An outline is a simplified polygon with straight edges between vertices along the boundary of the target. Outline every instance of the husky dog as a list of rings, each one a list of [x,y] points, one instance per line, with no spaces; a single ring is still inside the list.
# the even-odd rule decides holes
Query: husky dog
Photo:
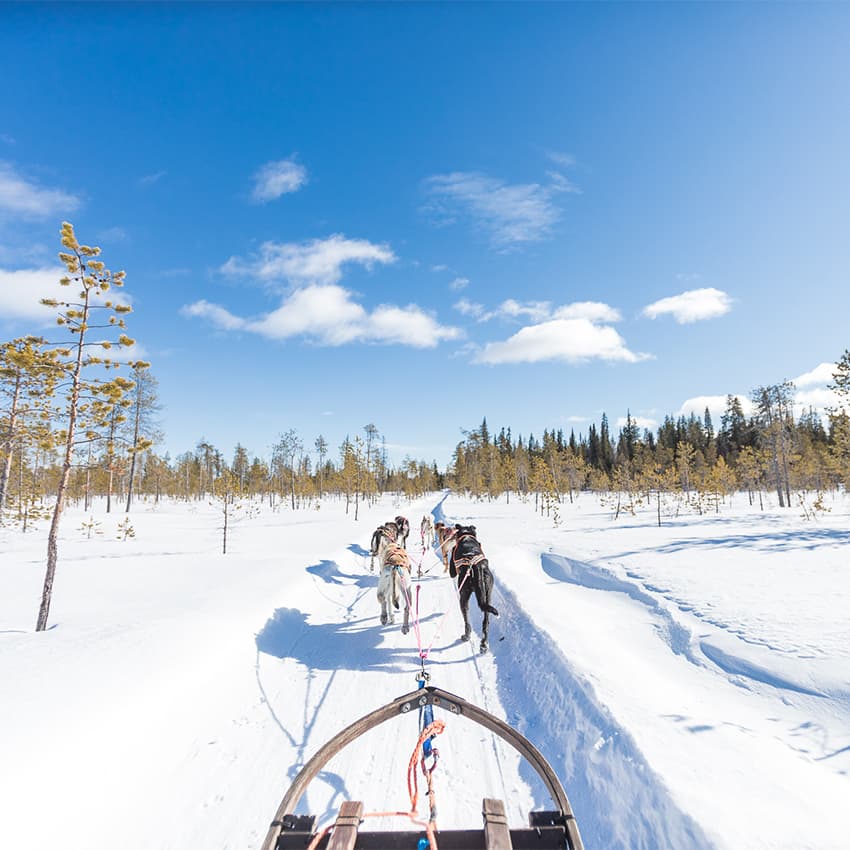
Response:
[[[410,530],[410,525],[408,519],[402,516],[395,516],[395,523],[398,529],[398,535],[397,542],[399,542],[402,547],[406,549],[406,544]]]
[[[391,544],[384,550],[380,575],[377,590],[377,594],[381,609],[381,624],[394,623],[394,609],[400,608],[400,596],[403,603],[403,616],[402,633],[406,634],[409,630],[409,619],[410,575],[411,569],[409,556],[406,550],[396,544]]]
[[[469,640],[471,633],[471,628],[468,618],[469,601],[473,592],[483,616],[480,652],[485,654],[488,650],[488,637],[489,615],[498,616],[498,612],[490,603],[493,585],[493,578],[488,561],[477,538],[475,525],[455,525],[454,545],[450,562],[450,575],[458,581],[460,605],[465,627],[461,640]]]
[[[393,522],[389,522],[378,527],[373,534],[370,549],[370,572],[374,572],[375,566],[375,558],[382,564],[382,556],[387,547],[395,543],[398,537],[398,526]]]
[[[420,526],[423,550],[428,550],[434,545],[434,527],[432,518],[430,514],[428,514],[423,516]]]

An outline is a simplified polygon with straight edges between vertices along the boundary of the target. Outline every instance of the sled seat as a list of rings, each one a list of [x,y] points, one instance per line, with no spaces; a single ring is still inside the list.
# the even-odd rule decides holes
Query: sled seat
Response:
[[[563,815],[556,811],[534,811],[529,816],[529,828],[509,828],[503,800],[486,798],[482,802],[483,829],[439,830],[437,836],[439,850],[565,850],[570,847]],[[322,837],[315,846],[315,850],[417,850],[420,839],[427,839],[424,831],[407,830],[389,831],[360,831],[364,809],[361,801],[348,801],[341,804],[332,832]],[[314,828],[316,819],[313,815],[299,816],[287,815],[283,819],[274,850],[305,850],[315,838]]]

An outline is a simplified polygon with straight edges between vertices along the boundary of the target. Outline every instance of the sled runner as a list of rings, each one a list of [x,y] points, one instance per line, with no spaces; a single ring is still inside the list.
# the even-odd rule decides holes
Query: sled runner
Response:
[[[522,735],[503,721],[457,696],[429,685],[400,697],[354,722],[321,747],[298,774],[282,800],[261,850],[423,850],[453,850],[583,850],[577,824],[565,791],[553,770],[539,751]],[[393,718],[408,717],[416,710],[426,711],[429,720],[434,708],[467,718],[497,735],[509,744],[533,767],[556,806],[554,810],[530,812],[528,828],[514,829],[508,827],[503,800],[484,798],[482,805],[483,829],[436,830],[436,812],[430,776],[436,766],[436,748],[433,749],[434,763],[429,772],[424,761],[432,752],[430,741],[443,730],[444,723],[440,720],[431,722],[423,728],[408,767],[408,788],[411,792],[411,812],[380,812],[379,815],[405,815],[424,828],[419,830],[366,831],[359,828],[365,816],[362,802],[348,801],[341,805],[334,824],[319,832],[315,832],[316,816],[293,814],[307,787],[332,757],[369,730]],[[415,770],[421,752],[421,768],[427,779],[431,813],[428,824],[416,820],[417,780]]]

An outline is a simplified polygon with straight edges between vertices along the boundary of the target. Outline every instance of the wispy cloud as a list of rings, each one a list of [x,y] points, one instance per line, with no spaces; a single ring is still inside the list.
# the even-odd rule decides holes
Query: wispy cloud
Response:
[[[544,239],[560,217],[560,211],[552,199],[565,189],[556,182],[547,186],[538,183],[512,184],[479,172],[454,172],[430,177],[425,182],[426,190],[431,200],[429,208],[443,223],[450,223],[460,217],[470,220],[477,227],[489,234],[492,246],[501,250]]]
[[[181,309],[183,316],[203,318],[222,330],[251,332],[275,340],[303,337],[325,346],[338,346],[357,342],[407,345],[417,348],[431,348],[444,340],[459,339],[462,335],[459,329],[440,325],[433,317],[417,306],[380,305],[370,311],[354,300],[354,293],[336,285],[310,285],[291,292],[277,309],[258,318],[247,319],[236,316],[221,306],[200,300]]]
[[[122,228],[118,226],[114,226],[100,231],[96,234],[99,242],[105,242],[110,243],[126,241],[129,238],[127,232]]]
[[[568,153],[550,150],[546,152],[547,157],[553,162],[559,166],[565,168],[573,167],[576,163],[575,157]]]
[[[474,317],[481,323],[497,318],[510,319],[528,319],[535,323],[550,319],[586,319],[595,324],[608,324],[622,320],[620,311],[602,302],[576,302],[553,309],[550,301],[538,301],[520,302],[513,299],[505,300],[493,310],[486,310],[483,305],[461,298],[453,307],[463,314]]]
[[[10,163],[0,161],[0,214],[7,213],[24,218],[35,219],[64,214],[77,209],[80,204],[79,198],[62,190],[45,188],[19,174]]]
[[[141,186],[145,187],[150,186],[158,182],[167,175],[167,171],[162,170],[140,177],[137,182]]]
[[[485,315],[485,309],[483,305],[473,302],[466,298],[461,298],[453,305],[455,309],[463,315],[469,316],[478,319]]]
[[[635,353],[629,350],[620,334],[613,327],[596,324],[586,318],[555,319],[525,327],[505,341],[488,343],[472,360],[476,363],[497,364],[526,362],[530,363],[561,360],[572,363],[579,363],[597,359],[612,361],[636,362],[650,358],[648,354]]]
[[[0,244],[0,263],[5,263],[14,266],[19,266],[26,264],[35,267],[43,267],[56,256],[55,252],[44,243],[33,243],[23,244],[19,241],[12,244]]]
[[[642,314],[648,318],[655,319],[663,315],[671,315],[680,324],[692,323],[721,316],[729,312],[731,308],[732,299],[728,294],[718,289],[709,287],[686,291],[678,295],[667,297],[654,302],[643,309]]]
[[[546,174],[552,182],[552,184],[558,191],[576,194],[582,194],[582,190],[568,178],[560,172],[553,170],[547,170]]]
[[[254,184],[251,194],[251,199],[257,203],[265,203],[275,200],[285,194],[296,192],[308,182],[307,169],[292,158],[268,162],[260,168],[254,176]]]
[[[221,268],[222,272],[229,275],[254,278],[266,283],[278,283],[285,282],[293,285],[314,284],[333,284],[341,279],[343,266],[352,263],[359,264],[371,269],[374,264],[389,264],[396,261],[396,256],[388,245],[372,243],[366,240],[346,238],[343,234],[336,234],[326,239],[318,239],[301,243],[284,243],[266,242],[261,245],[258,254],[247,259],[232,256]]]
[[[507,299],[500,304],[495,313],[496,316],[528,319],[534,322],[542,321],[550,316],[551,312],[551,306],[550,302],[542,301],[534,301],[522,303],[512,299]]]
[[[467,287],[470,282],[468,278],[464,277],[455,277],[449,284],[449,288],[454,291],[459,291]]]

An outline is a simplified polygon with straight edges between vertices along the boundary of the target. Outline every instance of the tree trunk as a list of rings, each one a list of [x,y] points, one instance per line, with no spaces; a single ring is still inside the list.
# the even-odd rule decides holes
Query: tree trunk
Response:
[[[134,425],[133,446],[131,457],[125,512],[129,513],[132,501],[134,486],[134,480],[137,454],[136,449],[139,439],[141,405],[137,403],[136,408],[136,413]]]
[[[7,489],[10,478],[12,462],[14,433],[17,416],[17,406],[20,393],[21,377],[19,373],[16,377],[14,392],[12,398],[8,424],[8,432],[3,444],[3,452],[5,456],[2,469],[0,473],[0,524],[1,524],[7,496]]]
[[[72,416],[62,473],[57,492],[57,498],[48,538],[47,566],[43,589],[42,599],[37,622],[36,631],[42,631],[46,629],[58,556],[58,535],[61,516],[64,506],[71,469],[71,462],[73,451],[72,437],[74,416]]]

